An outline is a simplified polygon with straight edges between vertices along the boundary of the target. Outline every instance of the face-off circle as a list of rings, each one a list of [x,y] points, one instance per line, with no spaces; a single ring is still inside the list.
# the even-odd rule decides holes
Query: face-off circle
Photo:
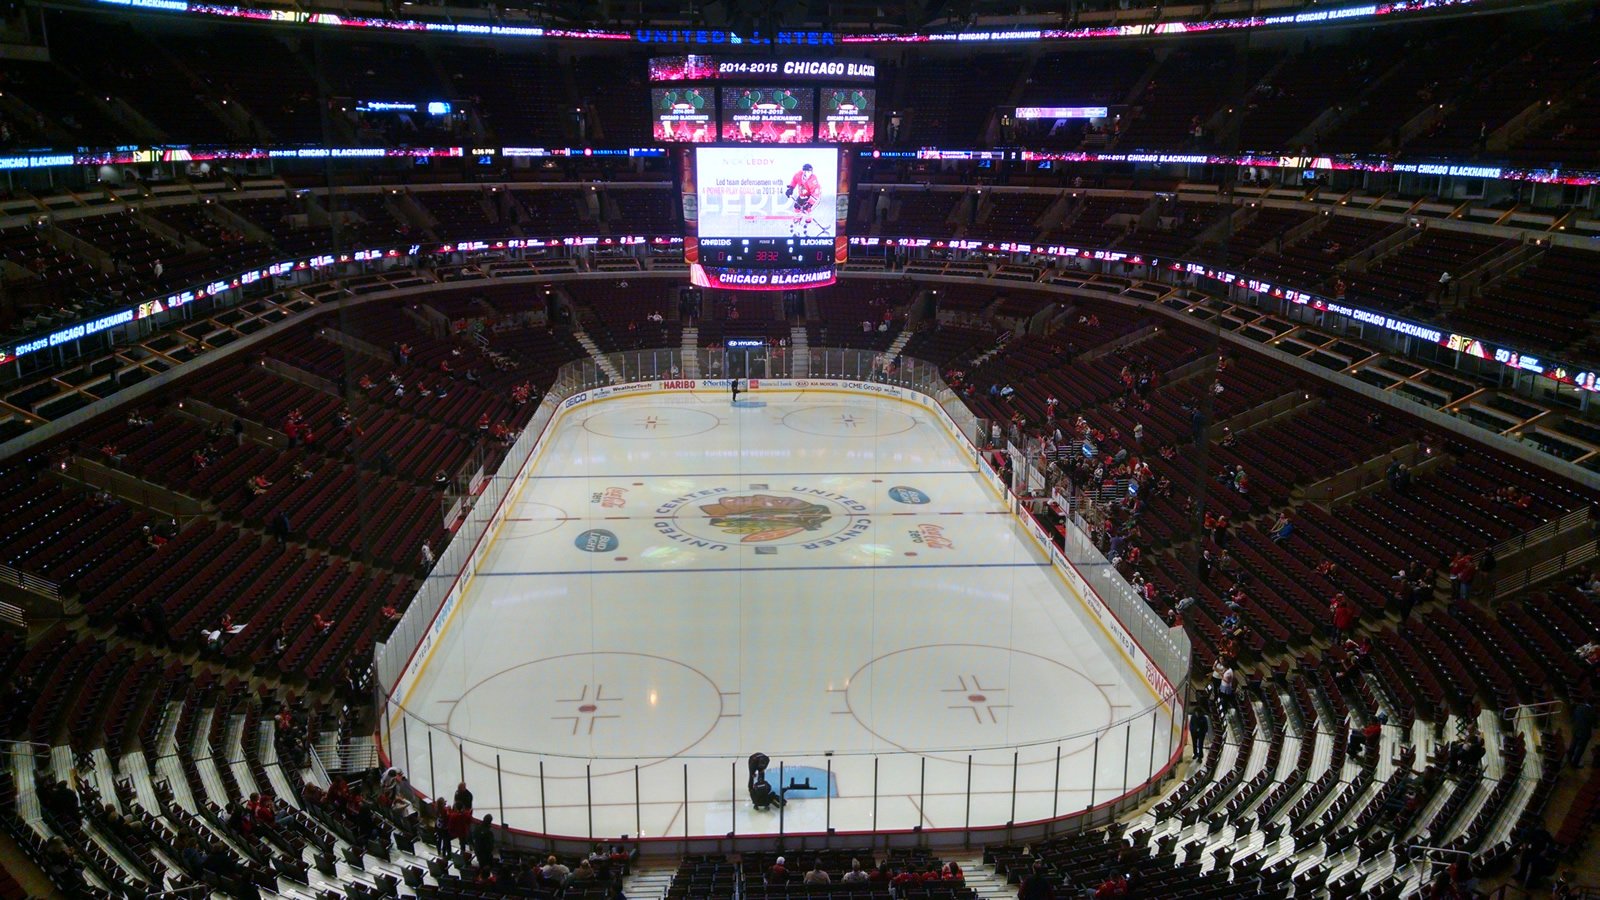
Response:
[[[581,424],[585,430],[598,436],[617,439],[641,440],[686,438],[709,432],[720,424],[720,420],[714,413],[683,406],[663,406],[659,407],[618,409],[599,412],[584,419]]]
[[[781,423],[789,429],[813,436],[849,438],[880,438],[901,434],[915,428],[915,418],[898,411],[877,406],[861,406],[846,404],[805,407],[786,414]]]
[[[607,756],[618,741],[626,741],[631,757],[665,759],[687,753],[715,729],[724,709],[718,686],[696,668],[669,658],[647,654],[619,651],[578,653],[547,657],[503,670],[468,688],[455,703],[444,726],[452,734],[466,736],[465,755],[492,767],[496,753],[503,754],[505,771],[522,773],[519,752],[537,760],[538,756],[582,758]],[[595,760],[593,776],[632,770],[632,762]],[[537,746],[530,745],[529,734],[537,735]]]
[[[913,647],[880,656],[861,667],[849,681],[846,697],[851,715],[875,737],[897,748],[920,753],[927,746],[931,727],[944,747],[1018,747],[1022,765],[1054,760],[1058,743],[1066,756],[1093,744],[1093,730],[1109,726],[1115,719],[1112,703],[1102,688],[1076,669],[1041,655],[999,646],[972,644],[936,644]]]

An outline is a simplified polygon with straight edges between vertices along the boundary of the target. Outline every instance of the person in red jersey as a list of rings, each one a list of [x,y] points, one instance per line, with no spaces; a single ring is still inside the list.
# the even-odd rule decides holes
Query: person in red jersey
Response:
[[[795,217],[791,224],[791,235],[809,236],[811,227],[817,224],[812,214],[821,195],[821,183],[811,164],[806,162],[792,177],[785,191],[785,197],[792,201]]]

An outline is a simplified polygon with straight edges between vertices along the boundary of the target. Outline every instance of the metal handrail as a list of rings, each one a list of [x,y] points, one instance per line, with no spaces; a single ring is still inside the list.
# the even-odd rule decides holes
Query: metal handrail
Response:
[[[1502,541],[1491,548],[1498,560],[1510,553],[1566,532],[1587,523],[1592,518],[1593,512],[1591,507],[1586,506],[1571,511],[1532,529]],[[1474,557],[1476,563],[1481,564],[1486,551],[1479,551]]]
[[[1562,705],[1562,701],[1555,700],[1524,704],[1508,707],[1502,710],[1500,714],[1504,721],[1511,722],[1521,718],[1534,718],[1555,714]],[[1533,711],[1524,717],[1519,711]]]
[[[1407,849],[1443,853],[1456,854],[1470,858],[1474,855],[1471,852],[1455,848],[1439,847],[1414,843],[1409,843],[1404,845]]]
[[[25,616],[22,608],[8,603],[0,602],[0,624],[25,629],[27,625]]]
[[[155,900],[159,898],[189,895],[195,892],[210,892],[212,889],[209,885],[201,884],[186,887],[173,889],[164,891],[150,892],[145,895],[145,900]]]
[[[59,584],[26,571],[0,564],[0,582],[8,583],[35,593],[39,593],[56,600],[61,599],[61,590]]]

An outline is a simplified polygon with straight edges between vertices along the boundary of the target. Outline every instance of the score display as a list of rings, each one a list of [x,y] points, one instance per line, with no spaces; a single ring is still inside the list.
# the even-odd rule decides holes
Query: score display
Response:
[[[685,219],[694,229],[694,238],[685,240],[685,259],[691,266],[691,281],[703,287],[772,290],[821,286],[833,282],[835,266],[842,261],[848,245],[842,232],[847,212],[848,188],[837,150],[832,147],[706,147],[696,148],[684,172]]]

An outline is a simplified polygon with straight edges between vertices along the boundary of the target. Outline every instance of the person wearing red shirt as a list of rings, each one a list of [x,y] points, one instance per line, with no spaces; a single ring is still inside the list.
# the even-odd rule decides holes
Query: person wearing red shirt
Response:
[[[785,197],[792,201],[795,215],[791,225],[791,234],[800,234],[809,237],[809,227],[815,223],[812,213],[816,206],[821,194],[821,184],[810,163],[806,163],[792,177],[785,191]]]
[[[1341,636],[1348,636],[1353,630],[1357,622],[1359,615],[1356,609],[1345,597],[1343,592],[1335,595],[1330,605],[1330,611],[1332,615],[1333,624]]]
[[[786,859],[780,855],[775,861],[774,865],[771,866],[767,872],[766,881],[767,885],[781,885],[787,883],[789,873],[785,865]]]
[[[1128,891],[1127,881],[1123,876],[1112,874],[1096,889],[1094,896],[1097,898],[1126,896]]]
[[[1462,550],[1452,561],[1449,568],[1449,574],[1456,600],[1464,600],[1468,598],[1471,582],[1476,573],[1476,563],[1471,554]]]
[[[468,847],[467,843],[474,820],[470,809],[459,809],[453,808],[447,812],[447,829],[449,837],[454,841],[460,843],[463,848]]]

